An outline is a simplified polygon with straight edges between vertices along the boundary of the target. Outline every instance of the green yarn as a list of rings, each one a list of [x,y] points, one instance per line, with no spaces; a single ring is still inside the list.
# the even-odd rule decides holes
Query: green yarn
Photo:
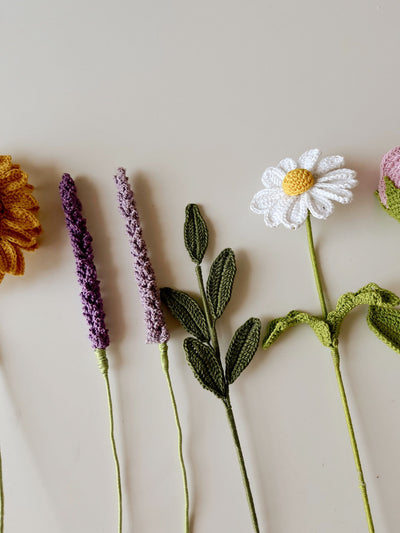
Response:
[[[162,368],[166,378],[174,413],[174,416],[178,434],[178,440],[179,458],[182,474],[185,499],[185,533],[190,533],[189,501],[189,496],[187,474],[183,454],[183,444],[182,431],[175,397],[169,372],[168,347],[166,343],[161,343],[159,346]]]
[[[183,345],[188,363],[197,379],[202,387],[214,393],[219,399],[224,399],[227,394],[227,390],[222,367],[220,360],[216,356],[215,350],[211,347],[204,344],[192,337],[185,339]]]
[[[387,199],[387,208],[381,203],[382,206],[388,214],[394,218],[400,223],[400,191],[390,179],[388,176],[384,177],[385,185],[385,191]]]
[[[108,403],[110,427],[110,438],[115,466],[117,483],[118,503],[118,533],[122,533],[122,497],[121,478],[120,467],[114,434],[114,422],[113,409],[110,385],[108,375],[108,367],[109,369],[108,361],[105,349],[96,349],[95,353],[97,357],[100,370],[104,377],[106,385]]]
[[[207,282],[207,295],[211,314],[214,320],[216,320],[221,317],[231,297],[232,293],[233,284],[236,272],[235,256],[233,250],[229,248],[226,248],[219,254],[212,264]]]
[[[197,264],[201,263],[208,245],[208,229],[197,205],[195,204],[190,204],[186,206],[185,214],[184,233],[184,238],[185,246],[193,262]]]
[[[383,308],[375,306],[370,306],[367,318],[368,325],[378,338],[388,345],[391,348],[398,353],[400,353],[400,310],[391,308]]]
[[[252,317],[246,321],[243,325],[238,328],[232,339],[227,352],[225,363],[226,378],[229,384],[232,384],[249,364],[253,358],[258,347],[259,343],[261,328],[261,321],[257,318]]]
[[[323,318],[325,319],[327,315],[327,309],[324,295],[319,271],[317,262],[312,232],[310,213],[308,210],[308,214],[306,220],[306,226],[308,241],[310,257],[313,269],[314,275],[315,280],[320,302]]]
[[[3,473],[2,462],[1,451],[0,454],[0,533],[3,533],[4,529],[4,497],[3,478]]]

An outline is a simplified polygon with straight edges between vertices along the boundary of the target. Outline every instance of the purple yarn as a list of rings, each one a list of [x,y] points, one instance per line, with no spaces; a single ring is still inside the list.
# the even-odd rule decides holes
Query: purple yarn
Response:
[[[89,326],[89,337],[94,349],[105,349],[109,344],[109,339],[108,332],[105,325],[105,315],[100,290],[100,284],[97,278],[97,273],[94,261],[92,246],[92,238],[86,227],[86,219],[81,215],[82,206],[77,196],[77,192],[75,184],[70,175],[66,173],[62,178],[59,187],[67,227],[70,237],[72,247],[76,262],[78,281],[82,289],[81,293],[81,297],[83,308],[83,313]]]
[[[138,285],[141,301],[144,308],[147,331],[146,343],[162,343],[168,341],[169,337],[169,333],[164,318],[161,306],[160,294],[156,281],[156,277],[149,258],[146,244],[142,235],[142,231],[133,193],[129,185],[125,169],[119,168],[115,177],[118,193],[119,208],[126,222],[126,229],[129,239],[131,253],[134,259],[134,267],[135,277]]]

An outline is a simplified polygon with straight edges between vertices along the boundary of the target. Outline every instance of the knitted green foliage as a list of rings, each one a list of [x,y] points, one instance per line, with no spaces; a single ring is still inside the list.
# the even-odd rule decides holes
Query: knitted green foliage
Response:
[[[193,335],[201,341],[209,341],[210,337],[204,313],[197,302],[190,296],[184,292],[168,288],[163,288],[160,290],[162,302],[167,305],[174,317],[177,319],[187,332]]]
[[[223,399],[227,397],[227,389],[221,364],[213,348],[202,343],[195,338],[189,337],[184,340],[184,349],[186,353],[187,360],[192,369],[195,376],[204,388],[214,393],[218,398]]]
[[[382,206],[388,214],[394,218],[400,223],[400,191],[390,179],[389,177],[384,177],[385,184],[386,188],[385,187],[385,192],[387,199],[387,208],[381,203]],[[378,199],[380,195],[377,193]]]
[[[301,323],[306,323],[311,327],[318,338],[324,346],[331,346],[332,341],[331,334],[328,324],[323,320],[304,312],[293,310],[284,317],[281,317],[273,320],[268,324],[266,333],[263,342],[262,347],[266,349],[277,340],[278,337],[287,329]]]
[[[391,308],[384,307],[370,306],[367,318],[368,325],[377,337],[398,353],[400,353],[400,310]]]
[[[214,261],[211,267],[209,276],[207,282],[207,295],[210,307],[211,314],[214,320],[218,319],[222,314],[231,297],[233,284],[236,271],[236,266],[234,252],[229,248],[225,248]]]
[[[243,325],[238,328],[233,337],[229,346],[226,358],[226,378],[229,384],[232,384],[239,376],[251,361],[258,347],[261,329],[261,321],[257,318],[249,318]]]
[[[184,238],[185,246],[193,262],[199,265],[202,261],[208,245],[208,230],[205,222],[200,213],[198,206],[195,204],[190,204],[186,206],[186,213],[184,227]]]
[[[354,293],[349,292],[341,296],[337,302],[336,309],[328,314],[327,319],[327,323],[329,324],[333,338],[337,340],[340,332],[341,325],[346,315],[352,310],[359,305],[368,305],[376,306],[380,308],[391,308],[400,304],[400,299],[393,293],[385,289],[380,288],[376,283],[369,283],[358,291]]]

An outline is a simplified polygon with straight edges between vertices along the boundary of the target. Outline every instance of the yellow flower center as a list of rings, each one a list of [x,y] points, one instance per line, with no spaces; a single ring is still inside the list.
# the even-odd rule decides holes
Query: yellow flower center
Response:
[[[282,183],[282,187],[285,193],[290,196],[295,196],[301,194],[305,192],[313,186],[314,182],[314,178],[311,172],[305,169],[295,169],[287,173]]]

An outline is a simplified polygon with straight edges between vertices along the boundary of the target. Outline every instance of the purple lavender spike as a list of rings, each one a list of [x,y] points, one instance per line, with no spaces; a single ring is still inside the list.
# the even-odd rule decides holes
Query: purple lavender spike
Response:
[[[119,168],[115,177],[118,193],[118,199],[120,211],[126,222],[126,229],[129,239],[131,253],[134,259],[134,270],[141,300],[144,309],[147,332],[146,342],[160,344],[168,341],[169,337],[169,333],[164,318],[161,306],[160,293],[157,284],[155,274],[148,255],[147,247],[142,235],[142,231],[133,193],[129,185],[125,169]]]
[[[75,184],[70,175],[66,173],[63,176],[59,186],[59,190],[65,215],[66,225],[69,233],[76,262],[78,281],[81,287],[81,297],[83,308],[83,313],[89,326],[89,337],[94,349],[105,349],[109,344],[109,340],[108,331],[105,325],[105,315],[100,290],[100,284],[97,278],[97,273],[94,261],[92,246],[92,238],[86,227],[86,219],[81,215],[82,206],[77,196],[77,192]]]

